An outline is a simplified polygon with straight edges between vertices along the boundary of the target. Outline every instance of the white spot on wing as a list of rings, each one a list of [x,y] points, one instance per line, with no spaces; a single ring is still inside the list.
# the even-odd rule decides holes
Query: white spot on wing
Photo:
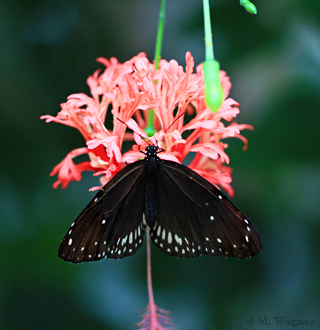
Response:
[[[145,214],[143,214],[143,220],[142,221],[143,225],[147,226],[145,225],[148,225],[146,223]]]
[[[172,235],[170,231],[168,233],[167,239],[169,244],[173,243],[172,242]]]
[[[244,222],[248,224],[249,224],[248,220],[246,219],[244,219]]]
[[[163,229],[162,234],[162,239],[165,240],[165,236],[166,234],[165,229]]]
[[[247,236],[245,236],[246,241],[249,242],[249,237]]]
[[[220,238],[217,238],[217,242],[219,243],[223,243],[222,242]]]
[[[68,245],[71,245],[73,240],[70,238],[68,242]]]
[[[102,224],[105,224],[106,222],[106,220],[102,220]]]
[[[214,220],[214,217],[212,216],[210,216],[210,220]]]

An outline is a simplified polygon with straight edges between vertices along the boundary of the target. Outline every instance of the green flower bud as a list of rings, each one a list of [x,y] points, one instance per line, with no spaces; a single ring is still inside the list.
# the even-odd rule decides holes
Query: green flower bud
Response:
[[[245,8],[247,12],[253,14],[257,14],[257,10],[254,4],[252,3],[248,0],[240,0],[240,5],[241,5]]]
[[[223,101],[223,91],[219,76],[220,70],[219,62],[212,60],[208,60],[203,63],[203,67],[205,82],[205,101],[210,110],[214,112],[217,112],[221,105]]]

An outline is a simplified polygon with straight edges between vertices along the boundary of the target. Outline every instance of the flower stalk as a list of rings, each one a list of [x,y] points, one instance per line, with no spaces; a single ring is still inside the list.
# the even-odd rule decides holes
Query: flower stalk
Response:
[[[161,0],[161,5],[159,14],[158,27],[157,34],[155,51],[154,60],[154,69],[155,71],[159,69],[159,64],[161,57],[162,44],[164,31],[165,18],[166,14],[165,10],[166,6],[166,0]],[[147,126],[145,129],[145,131],[148,136],[148,137],[152,137],[156,132],[155,128],[154,127],[154,110],[150,108],[148,116]]]
[[[159,66],[159,62],[161,58],[162,43],[163,39],[164,30],[165,18],[166,14],[165,10],[166,6],[166,0],[161,0],[161,4],[159,16],[158,28],[157,35],[155,51],[154,62],[155,66],[155,70],[158,70]]]
[[[151,248],[149,231],[149,227],[147,227],[147,234],[146,232],[147,240],[147,268],[148,290],[149,302],[147,307],[143,315],[142,320],[137,326],[139,327],[139,330],[177,330],[176,326],[172,322],[170,313],[167,311],[158,307],[155,303],[154,298],[152,283],[151,264]]]

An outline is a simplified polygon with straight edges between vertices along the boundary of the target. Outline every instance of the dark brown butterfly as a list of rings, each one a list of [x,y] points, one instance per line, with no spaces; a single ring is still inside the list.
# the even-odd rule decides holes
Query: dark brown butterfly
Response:
[[[260,238],[255,228],[247,218],[225,195],[209,182],[189,168],[176,162],[160,159],[157,154],[164,150],[155,145],[149,145],[144,153],[146,157],[127,166],[118,173],[102,188],[71,225],[60,246],[59,256],[66,261],[76,263],[99,260],[106,257],[116,259],[133,255],[142,244],[146,226],[149,226],[152,241],[162,252],[168,255],[183,258],[197,257],[203,254],[214,256],[221,256],[242,259],[256,255],[262,248]]]

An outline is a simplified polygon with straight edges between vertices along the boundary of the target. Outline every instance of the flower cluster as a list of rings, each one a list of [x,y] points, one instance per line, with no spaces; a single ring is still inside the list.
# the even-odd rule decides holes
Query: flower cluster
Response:
[[[228,145],[224,142],[224,138],[237,137],[244,141],[244,150],[248,142],[239,132],[244,129],[253,129],[250,125],[238,124],[232,120],[239,114],[238,103],[228,96],[231,86],[229,79],[224,71],[219,72],[224,94],[224,100],[219,110],[215,114],[206,107],[204,96],[204,78],[202,65],[197,66],[195,74],[193,57],[187,51],[185,71],[174,59],[169,62],[161,59],[158,70],[154,70],[154,64],[150,63],[143,52],[121,65],[114,57],[109,60],[102,58],[97,60],[107,68],[101,73],[99,69],[87,79],[92,97],[82,93],[70,95],[66,103],[61,104],[61,110],[56,117],[48,115],[40,117],[48,122],[52,121],[74,127],[80,131],[86,142],[86,147],[73,150],[52,170],[51,175],[58,175],[58,179],[54,184],[54,188],[60,185],[64,188],[73,180],[80,181],[82,171],[90,170],[101,176],[100,180],[103,185],[127,164],[133,162],[142,157],[137,147],[143,150],[147,145],[140,137],[147,137],[145,130],[151,110],[155,112],[153,125],[157,132],[150,140],[159,144],[166,151],[159,154],[160,158],[182,162],[189,152],[194,152],[195,155],[189,167],[215,185],[224,188],[232,197],[233,191],[231,184],[231,168],[224,165],[230,162],[225,150]],[[135,140],[136,143],[131,150],[121,154],[123,140]],[[113,129],[105,128],[105,121],[108,110],[113,116]],[[90,161],[74,164],[74,158],[82,154],[88,154]],[[185,115],[190,115],[194,118],[187,123],[183,122]],[[136,133],[126,133],[126,125]],[[90,188],[96,191],[101,186]]]

